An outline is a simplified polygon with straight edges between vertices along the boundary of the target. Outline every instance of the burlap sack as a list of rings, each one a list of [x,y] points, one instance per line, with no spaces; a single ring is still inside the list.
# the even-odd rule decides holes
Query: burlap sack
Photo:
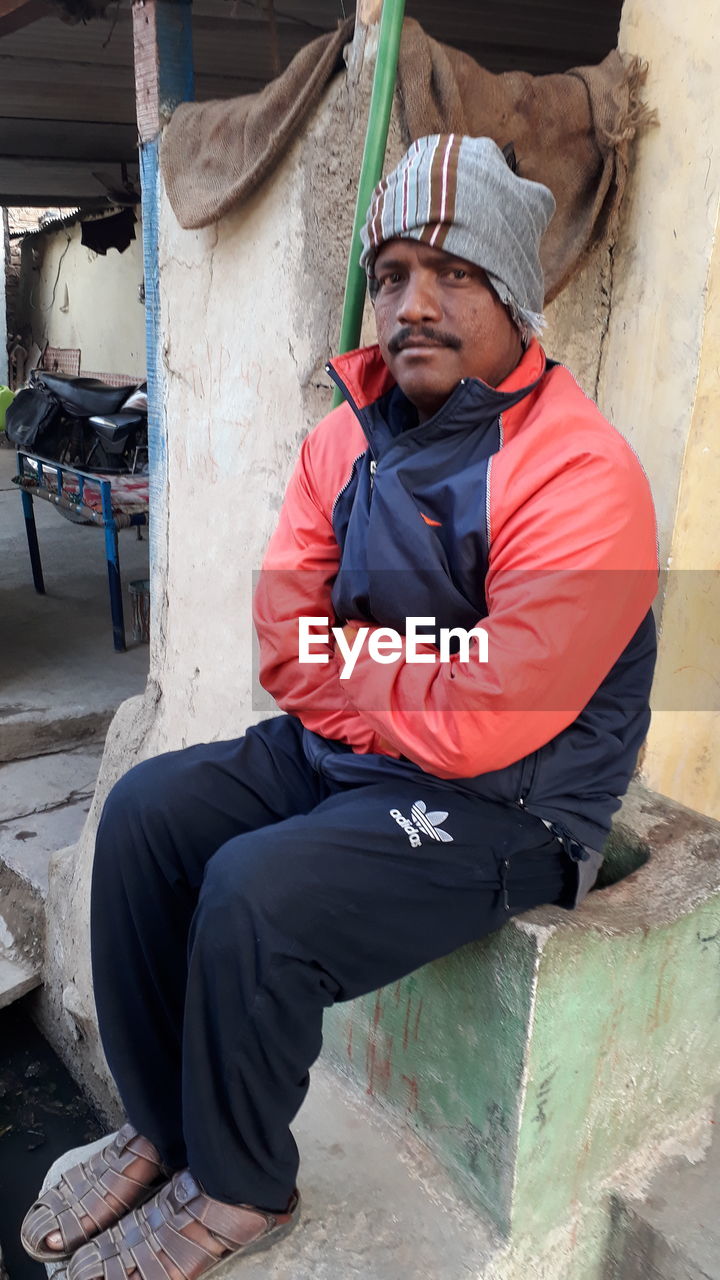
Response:
[[[161,151],[162,174],[170,202],[180,225],[188,230],[211,224],[247,198],[273,170],[311,112],[333,75],[343,67],[343,49],[352,37],[354,22],[352,16],[334,32],[314,40],[299,51],[284,73],[256,93],[232,99],[180,104],[175,110],[163,136]]]
[[[399,100],[408,142],[430,133],[458,132],[491,137],[501,146],[513,143],[521,176],[544,182],[553,192],[558,208],[542,243],[547,302],[557,295],[596,243],[613,233],[627,178],[629,145],[639,127],[654,118],[638,96],[645,75],[639,58],[624,60],[615,49],[596,67],[575,68],[567,73],[537,76],[521,72],[489,73],[468,55],[430,39],[415,20],[404,21],[398,71]],[[236,99],[178,106],[167,128],[161,151],[162,172],[170,201],[181,227],[207,226],[244,200],[272,170],[318,101],[331,76],[343,66],[342,51],[352,32],[352,18],[336,31],[303,47],[283,74],[258,93]]]
[[[468,55],[430,39],[412,19],[404,25],[398,77],[402,107],[410,139],[436,132],[455,132],[492,137],[501,147],[513,143],[521,176],[545,183],[552,191],[558,207],[541,244],[547,302],[557,295],[592,247],[613,231],[627,178],[629,145],[638,127],[652,117],[638,98],[645,71],[639,59],[624,60],[615,49],[596,67],[575,68],[567,73],[535,76],[523,72],[489,73]]]

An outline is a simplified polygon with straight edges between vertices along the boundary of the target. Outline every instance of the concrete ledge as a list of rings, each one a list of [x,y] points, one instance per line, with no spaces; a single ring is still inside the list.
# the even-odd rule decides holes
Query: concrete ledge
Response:
[[[617,818],[609,858],[610,879],[622,867],[641,865],[624,879],[593,893],[575,914],[550,907],[517,918],[499,932],[365,999],[333,1009],[326,1020],[326,1044],[334,1062],[423,1136],[476,1205],[488,1211],[508,1240],[543,1241],[586,1206],[597,1206],[621,1170],[633,1162],[646,1176],[667,1140],[693,1128],[720,1088],[720,824],[634,785]],[[609,1201],[593,1230],[602,1235],[609,1223]]]
[[[94,711],[62,707],[50,709],[20,705],[0,708],[0,764],[84,746],[89,743],[102,743],[116,708],[109,693],[108,705]]]
[[[7,1006],[39,986],[41,979],[40,965],[33,966],[15,954],[15,949],[0,947],[0,1008]]]
[[[91,800],[99,763],[100,749],[84,749],[0,764],[0,1008],[25,994],[40,984],[45,932],[45,901],[48,885],[48,864],[52,855],[77,840],[82,830]]]

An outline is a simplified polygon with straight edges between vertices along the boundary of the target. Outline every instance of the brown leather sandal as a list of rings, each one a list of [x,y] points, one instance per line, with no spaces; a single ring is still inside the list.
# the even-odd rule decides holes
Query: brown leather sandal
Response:
[[[174,1174],[170,1183],[145,1204],[126,1216],[113,1227],[75,1253],[67,1268],[67,1280],[124,1280],[131,1272],[134,1280],[170,1280],[165,1259],[180,1271],[185,1280],[204,1278],[231,1259],[266,1249],[290,1232],[299,1218],[300,1198],[296,1191],[285,1213],[274,1214],[249,1205],[231,1205],[212,1199],[205,1193],[189,1171]],[[193,1221],[200,1223],[225,1251],[220,1257],[181,1233]]]
[[[129,1124],[125,1124],[111,1142],[87,1159],[63,1173],[58,1184],[44,1191],[25,1216],[21,1230],[21,1240],[24,1248],[31,1258],[43,1262],[61,1261],[70,1257],[73,1252],[154,1194],[159,1186],[167,1182],[172,1172],[161,1163],[154,1145]],[[157,1165],[157,1176],[151,1183],[139,1182],[124,1171],[139,1156]],[[48,1235],[57,1230],[61,1233],[64,1248],[56,1250],[48,1248],[45,1242]],[[106,1197],[109,1193],[124,1206],[120,1214],[109,1206]],[[89,1217],[94,1224],[93,1230],[86,1230],[80,1220]]]

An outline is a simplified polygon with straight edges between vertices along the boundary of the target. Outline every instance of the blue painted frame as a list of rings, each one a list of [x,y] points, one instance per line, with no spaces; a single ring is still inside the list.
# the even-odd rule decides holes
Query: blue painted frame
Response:
[[[17,453],[17,472],[14,480],[20,488],[34,584],[37,593],[46,594],[33,505],[33,495],[61,507],[72,510],[96,524],[103,523],[109,588],[114,648],[118,652],[126,651],[126,642],[120,571],[117,522],[113,511],[110,479],[82,471],[74,467],[19,449]],[[84,504],[85,485],[88,481],[100,489],[102,510],[101,514]],[[122,522],[125,527],[142,527],[148,524],[148,512],[137,512],[123,516]],[[78,481],[77,491],[70,494],[63,493],[65,475],[74,476]],[[56,479],[57,490],[50,489],[45,477],[45,470],[54,471]],[[23,484],[32,477],[32,489]],[[33,464],[31,469],[26,468],[26,462]]]
[[[156,137],[141,139],[139,150],[143,227],[143,253],[145,286],[148,411],[148,452],[150,483],[150,510],[160,513],[167,489],[167,438],[164,411],[165,390],[159,268],[159,233],[161,190],[159,163],[159,137],[162,124],[179,102],[194,98],[194,78],[192,44],[192,0],[153,0],[156,18],[155,27],[157,66],[158,119]],[[155,573],[164,564],[157,539],[166,540],[162,520],[150,523],[151,635],[160,636],[157,600],[165,595],[152,589]]]

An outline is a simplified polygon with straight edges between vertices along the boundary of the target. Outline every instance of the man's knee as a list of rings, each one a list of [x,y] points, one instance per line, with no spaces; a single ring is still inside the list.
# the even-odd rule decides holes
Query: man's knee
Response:
[[[318,906],[318,887],[301,849],[284,839],[274,840],[272,828],[233,839],[220,848],[207,864],[193,925],[192,948],[227,965],[238,960],[246,981],[254,984],[255,989],[293,991],[303,998],[327,1006],[337,998],[339,988],[320,958],[322,906]]]
[[[269,827],[235,837],[219,848],[206,865],[199,902],[207,923],[210,919],[221,921],[223,917],[238,921],[242,918],[254,920],[255,926],[292,937],[303,918],[303,904],[307,899],[307,886],[303,879],[301,850],[289,848],[278,828]]]
[[[258,840],[258,833],[248,833],[233,838],[221,846],[208,861],[204,873],[201,894],[201,902],[213,911],[234,910],[239,901],[260,901],[262,897],[263,873],[262,866],[264,841]]]
[[[127,771],[113,786],[106,799],[101,820],[126,820],[136,814],[155,809],[163,810],[172,804],[178,789],[177,769],[172,762],[177,753],[171,753],[144,760]]]
[[[147,759],[132,768],[116,782],[106,799],[97,833],[94,864],[96,877],[120,860],[126,873],[137,859],[146,860],[148,851],[158,853],[167,843],[169,821],[182,823],[182,805],[187,802],[187,794],[182,782],[177,758],[180,753],[174,752]]]

